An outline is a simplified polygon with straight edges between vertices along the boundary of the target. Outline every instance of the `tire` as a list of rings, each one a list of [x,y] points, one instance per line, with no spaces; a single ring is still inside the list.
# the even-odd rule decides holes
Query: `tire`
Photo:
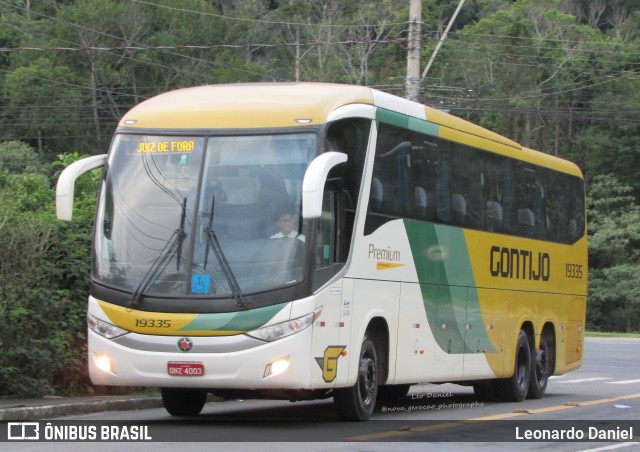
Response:
[[[532,373],[532,368],[531,351],[527,333],[523,330],[520,330],[518,337],[515,356],[515,363],[513,376],[509,378],[498,380],[496,383],[496,387],[502,399],[509,402],[522,402],[526,397],[528,393],[530,385]]]
[[[411,386],[410,384],[400,384],[398,385],[391,385],[379,386],[378,390],[377,400],[392,401],[407,396]]]
[[[532,360],[531,381],[528,393],[528,398],[537,399],[544,397],[546,390],[549,378],[553,374],[554,361],[553,357],[554,355],[546,335],[544,333],[541,335],[539,348],[535,353],[535,355]]]
[[[161,388],[161,394],[165,409],[173,416],[195,416],[199,415],[206,401],[207,396],[207,392],[202,390],[192,389]]]
[[[339,417],[344,420],[355,421],[361,421],[368,420],[371,416],[375,408],[377,396],[380,375],[381,375],[379,362],[375,345],[371,339],[365,337],[362,344],[359,361],[357,382],[353,387],[345,388],[339,388],[334,390],[334,401]]]

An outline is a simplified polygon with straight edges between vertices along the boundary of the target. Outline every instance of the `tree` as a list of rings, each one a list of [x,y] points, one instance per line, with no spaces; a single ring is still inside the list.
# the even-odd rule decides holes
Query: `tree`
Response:
[[[132,51],[127,49],[148,33],[150,19],[137,4],[122,3],[109,0],[81,0],[62,7],[52,28],[56,38],[67,42],[71,42],[87,50],[70,58],[64,55],[75,70],[87,74],[86,92],[89,99],[95,146],[100,149],[108,137],[103,137],[103,122],[115,124],[129,107],[140,100],[138,87],[133,66],[136,61],[132,56]],[[123,51],[113,52],[101,51],[97,48],[123,47]],[[108,135],[112,134],[112,127],[109,127]]]
[[[632,194],[636,199],[640,199],[640,181],[637,176],[637,170],[640,166],[640,112],[637,108],[640,103],[640,78],[631,71],[627,70],[624,64],[619,64],[614,75],[610,72],[605,81],[591,103],[591,116],[599,119],[588,125],[578,137],[579,144],[575,157],[584,167],[588,175],[594,176],[611,173],[623,184],[632,188]]]
[[[78,96],[78,81],[69,68],[56,64],[49,58],[41,56],[28,64],[17,68],[6,76],[4,83],[4,97],[9,111],[14,122],[18,124],[18,128],[23,130],[28,138],[36,138],[38,152],[42,155],[46,152],[44,143],[46,138],[63,141],[65,137],[74,134],[77,126],[81,121],[80,109],[82,105],[82,98]],[[47,102],[46,106],[42,106],[42,102]]]
[[[445,74],[449,85],[459,80],[469,94],[454,104],[447,98],[449,106],[456,113],[464,115],[527,146],[560,156],[570,155],[576,143],[571,138],[587,125],[582,119],[581,111],[590,112],[588,104],[590,97],[589,87],[600,82],[591,69],[592,53],[607,48],[600,31],[575,24],[575,18],[559,9],[559,2],[552,0],[541,2],[523,0],[482,19],[478,24],[466,27],[458,33],[457,38],[450,41],[449,51],[445,53]]]
[[[94,175],[83,176],[76,186],[75,221],[65,225],[54,217],[54,192],[48,176],[48,166],[33,161],[35,151],[17,143],[1,143],[0,153],[9,149],[15,155],[22,154],[29,155],[26,166],[12,160],[0,170],[0,394],[34,395],[85,392],[89,384],[86,368],[85,307],[88,290],[90,257],[90,242],[98,177]],[[59,167],[78,158],[78,154],[64,157]]]
[[[37,153],[31,147],[24,143],[19,141],[11,141],[9,142],[0,143],[0,172],[5,170],[11,173],[41,173],[44,168]]]
[[[589,225],[589,255],[590,267],[588,323],[590,328],[606,331],[635,331],[640,329],[640,265],[640,209],[631,193],[631,187],[621,184],[613,175],[601,175],[594,178],[590,186],[588,201]]]
[[[377,81],[374,75],[375,71],[370,68],[370,64],[376,51],[386,46],[386,41],[399,32],[398,24],[394,22],[398,10],[395,2],[385,1],[362,1],[355,4],[351,2],[341,2],[341,10],[342,15],[340,24],[349,25],[342,29],[343,42],[347,42],[352,44],[334,46],[336,58],[342,62],[343,69],[348,83],[368,85]],[[359,23],[361,26],[352,26]],[[402,30],[406,28],[403,23]]]

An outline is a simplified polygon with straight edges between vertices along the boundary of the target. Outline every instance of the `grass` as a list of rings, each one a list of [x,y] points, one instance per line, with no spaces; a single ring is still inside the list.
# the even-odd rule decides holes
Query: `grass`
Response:
[[[587,337],[613,337],[636,338],[640,338],[640,332],[629,333],[617,332],[595,332],[587,331],[585,335]]]

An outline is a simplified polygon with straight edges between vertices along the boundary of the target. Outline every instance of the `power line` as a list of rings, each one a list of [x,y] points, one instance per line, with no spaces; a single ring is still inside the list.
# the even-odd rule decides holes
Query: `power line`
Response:
[[[118,36],[98,30],[87,27],[55,17],[29,10],[29,14],[34,14],[40,17],[70,25],[79,29],[92,32],[97,34],[103,36],[119,40],[120,41],[127,41],[122,37]],[[193,57],[169,51],[170,50],[163,50],[167,54],[196,61],[197,62],[209,64],[213,66],[223,67],[228,69],[229,66],[211,61]],[[237,68],[233,68],[236,72],[241,72],[262,77],[264,75],[243,69]],[[27,11],[27,9],[16,5],[12,5],[4,1],[0,1],[0,3],[10,7],[19,9],[23,11]],[[142,45],[142,44],[132,40],[131,43],[135,45]],[[133,60],[148,64],[154,64],[154,63],[137,60]]]
[[[366,40],[320,41],[316,41],[270,44],[265,43],[237,44],[181,45],[128,45],[105,47],[101,46],[55,47],[15,47],[11,48],[7,47],[0,48],[0,52],[4,53],[25,51],[59,51],[82,52],[97,51],[106,52],[130,50],[142,51],[149,50],[180,50],[184,49],[189,50],[197,49],[201,50],[222,49],[252,49],[271,48],[303,46],[301,47],[316,46],[347,45],[397,43],[397,40],[368,39]]]
[[[92,90],[97,90],[94,88],[90,87],[57,80],[40,77],[22,73],[18,74],[17,72],[0,69],[0,72],[10,74],[17,74],[21,77],[29,78],[30,79],[44,81],[60,85],[76,88]],[[122,93],[115,91],[109,91],[114,94],[125,96],[135,96],[132,94]]]
[[[406,26],[408,22],[402,22],[378,24],[355,24],[351,25],[343,24],[327,24],[321,23],[315,24],[300,22],[276,21],[261,19],[254,19],[229,16],[201,11],[197,11],[169,6],[141,0],[131,0],[137,3],[144,4],[174,11],[213,17],[225,20],[237,21],[249,23],[257,23],[274,25],[295,26],[308,26],[332,28],[359,28],[373,27],[382,25],[389,26],[394,26],[399,25]]]
[[[496,38],[514,40],[540,41],[547,42],[566,43],[592,45],[590,44],[599,45],[615,45],[621,47],[635,47],[640,48],[640,44],[616,42],[587,41],[566,39],[544,37],[546,38],[541,38],[533,36],[516,36],[493,34],[472,33],[467,31],[459,30],[450,34],[461,37],[469,37],[475,41],[476,39],[481,37],[488,38]]]
[[[74,52],[87,51],[106,52],[115,56],[112,52],[121,51],[160,51],[194,60],[200,63],[215,65],[227,68],[230,66],[216,64],[201,58],[196,58],[173,52],[167,50],[231,48],[240,49],[325,45],[352,45],[374,43],[405,44],[403,39],[385,39],[381,40],[314,41],[272,44],[250,44],[232,45],[222,44],[202,46],[196,45],[153,46],[140,44],[109,47],[96,47],[78,46],[2,48],[0,52],[37,51],[67,51]],[[615,73],[619,78],[564,88],[556,86],[554,90],[548,90],[542,93],[536,91],[527,93],[516,93],[519,99],[537,99],[552,98],[558,95],[592,88],[607,83],[617,81],[629,76],[636,76],[638,72],[628,71]],[[42,77],[26,76],[31,78],[102,93],[145,99],[149,96],[134,93],[130,94],[125,87],[116,91],[104,86],[97,88],[67,83]],[[437,96],[442,99],[460,102],[500,102],[512,99],[514,96],[495,98],[462,98]],[[55,20],[108,37],[124,41],[123,38],[82,26],[60,19],[31,11],[31,13],[51,20]],[[507,46],[511,49],[562,50],[554,47],[542,47],[531,45],[515,45],[496,43],[484,43],[483,46]],[[165,69],[201,76],[195,73],[134,58],[125,55],[121,56],[137,63],[151,65]],[[501,59],[511,57],[521,59],[529,57],[535,60],[552,59],[552,56],[536,55],[526,55],[500,53],[496,56]],[[456,36],[461,37],[487,36],[493,38],[520,39],[536,42],[536,38],[489,35],[452,33]],[[20,108],[62,108],[95,109],[94,105],[80,106],[45,106],[35,104],[31,105],[21,105]],[[599,52],[603,55],[619,55],[615,50],[571,49],[574,53],[590,53]],[[131,106],[111,102],[97,106],[102,113],[112,109],[127,108]],[[491,64],[533,67],[539,67],[534,63],[498,61]],[[458,51],[465,43],[464,39],[447,41],[451,51]],[[597,59],[598,63],[618,63],[627,66],[636,66],[640,63]],[[556,42],[560,43],[573,42],[581,44],[596,44],[587,42],[545,39],[541,42]],[[136,89],[156,91],[158,87],[136,87]],[[397,85],[377,85],[382,88],[393,89]],[[597,43],[601,45],[623,46],[619,43]],[[264,22],[295,25],[295,23],[262,21]],[[465,59],[465,63],[474,62],[483,62],[473,59]],[[164,6],[149,2],[136,1],[160,7]],[[635,55],[639,54],[626,52],[624,56]],[[60,41],[64,41],[58,37],[47,36]],[[4,73],[16,73],[0,69]],[[200,13],[193,11],[185,10],[185,12]],[[248,71],[250,74],[263,75]],[[26,10],[18,6],[11,7]],[[48,35],[34,31],[43,36]],[[0,1],[7,6],[8,2]],[[360,27],[363,25],[355,25],[352,27]],[[573,68],[566,68],[567,72]]]

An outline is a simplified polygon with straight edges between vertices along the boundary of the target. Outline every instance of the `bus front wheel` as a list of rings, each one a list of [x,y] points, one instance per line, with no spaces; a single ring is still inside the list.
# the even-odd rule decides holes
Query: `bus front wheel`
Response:
[[[161,394],[164,406],[168,413],[174,416],[197,416],[201,411],[206,401],[207,395],[206,391],[191,389],[161,388]]]
[[[369,419],[375,408],[379,383],[380,373],[378,358],[376,348],[374,342],[365,336],[361,349],[358,368],[358,374],[356,384],[348,388],[338,388],[334,390],[334,402],[338,412],[339,417],[344,420],[361,421]]]
[[[504,400],[512,402],[522,402],[526,397],[531,383],[532,367],[531,350],[527,334],[524,330],[520,330],[517,341],[515,357],[515,366],[513,375],[509,378],[498,380],[496,384],[499,394]]]

